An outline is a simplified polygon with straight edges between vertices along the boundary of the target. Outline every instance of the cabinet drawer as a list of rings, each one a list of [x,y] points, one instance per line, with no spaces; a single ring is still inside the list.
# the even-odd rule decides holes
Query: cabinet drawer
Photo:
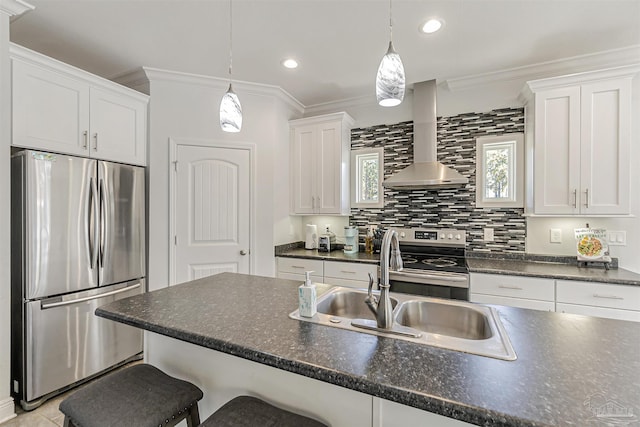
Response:
[[[640,311],[640,287],[588,282],[557,280],[557,302],[619,309]]]
[[[306,259],[300,258],[290,258],[278,257],[278,272],[286,272],[300,274],[304,277],[304,272],[309,271],[313,271],[315,276],[323,277],[323,261],[321,260]]]
[[[363,281],[368,285],[368,274],[370,273],[375,280],[377,277],[377,264],[369,264],[346,262],[341,262],[325,261],[324,266],[324,275],[327,280],[330,278],[336,278],[352,280]]]
[[[557,303],[556,308],[557,312],[583,315],[621,320],[633,321],[640,322],[640,311],[626,310],[580,305],[573,304]]]
[[[283,279],[295,280],[301,284],[305,282],[305,275],[301,274],[286,272],[281,272],[279,271],[277,275],[278,278]],[[311,275],[310,278],[313,283],[323,283],[323,276],[319,276]]]
[[[354,280],[340,278],[330,277],[325,276],[324,283],[335,286],[349,287],[352,288],[364,289],[368,288],[368,281]]]
[[[555,303],[552,301],[546,301],[530,299],[516,298],[472,293],[470,296],[470,301],[475,303],[488,304],[494,304],[514,307],[531,309],[543,311],[555,311]]]
[[[553,302],[555,299],[554,279],[549,279],[504,275],[472,273],[470,277],[470,291],[475,294],[484,294],[508,297],[549,301]]]

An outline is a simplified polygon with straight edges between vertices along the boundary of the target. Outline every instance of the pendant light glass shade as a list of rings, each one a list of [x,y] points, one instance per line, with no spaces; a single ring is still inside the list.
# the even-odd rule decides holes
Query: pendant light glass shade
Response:
[[[403,101],[405,90],[405,74],[403,64],[400,57],[393,48],[393,44],[390,40],[388,51],[382,59],[379,66],[376,79],[376,94],[379,105],[389,107],[398,105]]]
[[[228,132],[240,132],[242,125],[242,108],[238,97],[232,89],[231,83],[228,90],[223,97],[220,103],[220,125],[223,131]]]
[[[242,108],[238,97],[233,90],[231,81],[232,77],[232,45],[233,26],[232,1],[230,0],[229,3],[229,19],[230,23],[229,30],[229,88],[222,98],[219,109],[220,125],[222,130],[226,132],[240,132],[242,125]]]

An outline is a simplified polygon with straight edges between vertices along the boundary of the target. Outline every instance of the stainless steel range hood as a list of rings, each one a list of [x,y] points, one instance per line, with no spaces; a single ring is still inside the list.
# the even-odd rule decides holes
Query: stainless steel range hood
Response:
[[[436,80],[431,80],[414,84],[413,98],[414,134],[414,163],[385,180],[382,186],[392,189],[410,190],[415,189],[437,189],[461,187],[468,183],[468,179],[455,170],[437,161],[437,130],[436,107]]]

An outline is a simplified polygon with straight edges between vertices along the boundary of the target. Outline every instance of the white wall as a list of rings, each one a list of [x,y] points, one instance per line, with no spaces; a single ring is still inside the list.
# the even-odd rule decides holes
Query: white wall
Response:
[[[14,415],[13,403],[10,397],[10,294],[10,204],[5,202],[0,207],[0,360],[0,422]],[[10,126],[10,65],[8,49],[9,33],[9,15],[0,11],[0,163],[0,200],[6,201],[10,199],[10,143],[11,139]]]
[[[220,129],[218,116],[219,101],[227,88],[227,82],[219,79],[155,70],[145,69],[149,81],[150,103],[148,178],[149,216],[149,290],[157,289],[169,285],[169,138],[188,138],[206,140],[253,143],[256,147],[256,206],[253,259],[255,268],[252,273],[262,275],[275,275],[274,243],[299,240],[297,220],[289,217],[288,170],[288,158],[289,144],[287,120],[301,116],[294,102],[288,101],[279,89],[244,83],[234,83],[234,89],[240,98],[243,109],[243,130],[238,133],[225,133]]]
[[[15,416],[14,405],[10,389],[11,378],[10,365],[11,357],[10,334],[10,316],[11,312],[10,297],[10,202],[10,156],[11,134],[11,71],[9,53],[10,17],[21,14],[33,7],[27,3],[10,0],[0,0],[0,198],[3,202],[0,206],[0,423]]]

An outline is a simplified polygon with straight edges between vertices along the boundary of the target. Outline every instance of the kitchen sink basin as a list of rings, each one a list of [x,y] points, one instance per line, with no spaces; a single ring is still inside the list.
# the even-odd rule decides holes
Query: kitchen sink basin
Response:
[[[375,320],[375,316],[364,302],[365,295],[360,292],[355,292],[352,290],[336,290],[338,291],[328,293],[325,297],[320,300],[317,305],[317,312],[323,314],[330,316],[352,319],[358,318]],[[392,307],[396,307],[398,303],[398,299],[391,298]]]
[[[398,324],[431,333],[472,340],[483,340],[491,338],[492,333],[488,318],[486,314],[474,307],[463,306],[445,301],[420,301],[414,300],[403,303],[395,316],[395,320]]]
[[[404,294],[390,293],[393,310],[393,327],[389,329],[377,328],[375,317],[364,302],[367,295],[367,290],[338,287],[334,287],[318,299],[317,314],[310,318],[300,316],[297,310],[288,315],[294,319],[307,322],[402,340],[504,360],[515,360],[517,357],[495,308],[456,300],[447,300]]]

